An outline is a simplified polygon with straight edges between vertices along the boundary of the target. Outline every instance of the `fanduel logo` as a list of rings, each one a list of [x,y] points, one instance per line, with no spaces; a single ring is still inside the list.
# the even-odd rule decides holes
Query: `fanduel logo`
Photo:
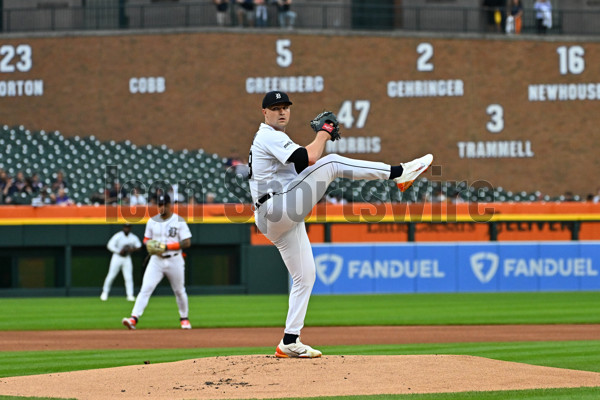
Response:
[[[480,252],[472,255],[470,259],[471,268],[474,274],[478,279],[482,283],[486,283],[490,281],[495,275],[498,269],[499,263],[499,259],[498,255],[494,253],[484,252]],[[486,272],[486,265],[488,266]]]
[[[326,285],[330,285],[334,283],[337,279],[342,271],[343,265],[343,259],[340,255],[330,254],[326,253],[315,257],[316,273],[320,280]],[[327,267],[331,266],[331,268]]]

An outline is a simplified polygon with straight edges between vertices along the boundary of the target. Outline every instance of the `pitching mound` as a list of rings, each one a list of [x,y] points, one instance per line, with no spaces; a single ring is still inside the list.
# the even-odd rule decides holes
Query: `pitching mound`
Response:
[[[297,359],[278,359],[272,356],[255,355],[206,358],[161,364],[133,366],[74,372],[0,379],[0,393],[7,395],[32,396],[46,396],[95,400],[112,398],[125,399],[219,399],[313,397],[321,396],[481,391],[545,388],[600,386],[600,373],[542,367],[470,356],[435,355],[403,356],[326,356],[320,359],[303,360]]]

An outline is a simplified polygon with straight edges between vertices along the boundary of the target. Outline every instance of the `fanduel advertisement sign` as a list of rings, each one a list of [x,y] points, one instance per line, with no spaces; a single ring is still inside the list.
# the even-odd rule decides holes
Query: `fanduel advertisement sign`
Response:
[[[507,243],[482,244],[474,243],[427,244],[330,244],[319,244],[313,245],[317,276],[313,294],[388,293],[479,292],[577,290],[600,290],[600,242],[537,242],[523,244]]]

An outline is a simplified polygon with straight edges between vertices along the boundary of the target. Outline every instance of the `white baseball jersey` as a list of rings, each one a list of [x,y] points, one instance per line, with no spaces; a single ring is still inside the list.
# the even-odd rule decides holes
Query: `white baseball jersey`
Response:
[[[146,225],[145,236],[146,238],[158,240],[159,242],[167,244],[172,243],[179,242],[192,237],[191,232],[185,220],[174,212],[171,217],[167,220],[162,219],[159,214],[149,219]],[[176,254],[181,252],[179,249],[174,251],[167,251],[162,255],[164,256]]]
[[[120,270],[122,272],[125,284],[126,293],[128,298],[132,298],[134,290],[133,275],[133,266],[130,254],[124,256],[120,256],[120,252],[126,245],[135,248],[140,248],[142,244],[138,237],[130,232],[127,236],[122,230],[113,235],[107,244],[107,249],[113,253],[109,267],[109,271],[105,279],[103,287],[103,294],[108,296],[113,282]]]
[[[154,290],[165,275],[170,283],[175,296],[181,318],[187,318],[189,310],[188,307],[188,299],[185,287],[184,259],[181,250],[172,250],[151,257],[144,273],[142,285],[132,312],[133,316],[140,317],[144,311]],[[163,220],[160,215],[156,215],[147,221],[145,233],[145,238],[154,239],[166,244],[184,241],[192,236],[186,221],[174,212],[169,219]]]
[[[142,245],[140,239],[136,235],[130,232],[127,236],[122,230],[113,235],[107,244],[108,250],[118,255],[125,246],[129,246],[135,248],[140,248]]]
[[[314,165],[309,166],[298,174],[293,163],[286,163],[292,153],[301,146],[293,142],[288,135],[263,123],[255,135],[250,152],[250,164],[251,168],[250,187],[255,204],[264,194],[271,192],[276,194],[255,209],[255,223],[259,229],[278,249],[293,281],[290,291],[289,305],[285,333],[299,335],[303,326],[309,300],[316,275],[316,271],[311,247],[305,227],[304,219],[323,196],[330,183],[336,178],[365,179],[369,180],[389,178],[391,165],[382,163],[350,159],[335,154],[331,154],[319,159]]]
[[[251,193],[255,203],[262,196],[271,191],[277,192],[277,186],[284,186],[298,176],[293,163],[286,163],[293,152],[301,146],[293,142],[286,133],[275,129],[267,124],[261,123],[259,129],[255,135],[250,151],[250,161],[252,168],[252,175],[249,182]]]

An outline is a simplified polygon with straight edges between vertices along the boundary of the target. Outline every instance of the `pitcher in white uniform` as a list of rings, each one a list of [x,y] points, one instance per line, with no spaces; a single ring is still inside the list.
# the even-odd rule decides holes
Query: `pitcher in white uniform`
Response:
[[[401,190],[408,188],[416,178],[432,164],[433,156],[429,154],[410,162],[392,166],[388,164],[352,159],[333,154],[321,157],[327,141],[333,138],[330,127],[318,131],[314,140],[304,148],[293,142],[285,131],[290,119],[290,107],[292,103],[285,92],[273,91],[266,94],[262,103],[262,112],[264,119],[254,137],[249,156],[250,178],[250,187],[255,207],[255,222],[259,230],[277,247],[292,278],[292,285],[289,297],[289,306],[283,338],[276,349],[275,356],[280,357],[296,357],[307,358],[320,357],[322,352],[300,342],[300,334],[303,327],[310,296],[315,279],[315,265],[311,247],[303,220],[323,196],[331,182],[339,177],[358,180],[393,179]],[[340,126],[335,117],[331,127]]]
[[[154,290],[161,280],[166,276],[175,295],[180,317],[180,324],[182,329],[192,329],[188,316],[188,299],[184,283],[185,270],[182,250],[191,246],[191,231],[183,218],[173,212],[171,208],[171,200],[168,194],[158,196],[158,207],[159,213],[148,220],[144,236],[144,243],[152,239],[157,240],[166,245],[166,251],[160,254],[152,255],[145,271],[141,288],[132,311],[131,317],[122,319],[122,324],[129,329],[135,329],[139,319],[142,315]]]
[[[111,289],[112,283],[121,270],[124,279],[127,301],[134,301],[133,264],[131,258],[131,253],[140,250],[142,245],[141,242],[137,236],[131,232],[131,224],[125,223],[122,230],[113,235],[107,244],[107,249],[113,253],[110,261],[109,270],[104,282],[102,292],[100,298],[103,302],[107,300]]]

